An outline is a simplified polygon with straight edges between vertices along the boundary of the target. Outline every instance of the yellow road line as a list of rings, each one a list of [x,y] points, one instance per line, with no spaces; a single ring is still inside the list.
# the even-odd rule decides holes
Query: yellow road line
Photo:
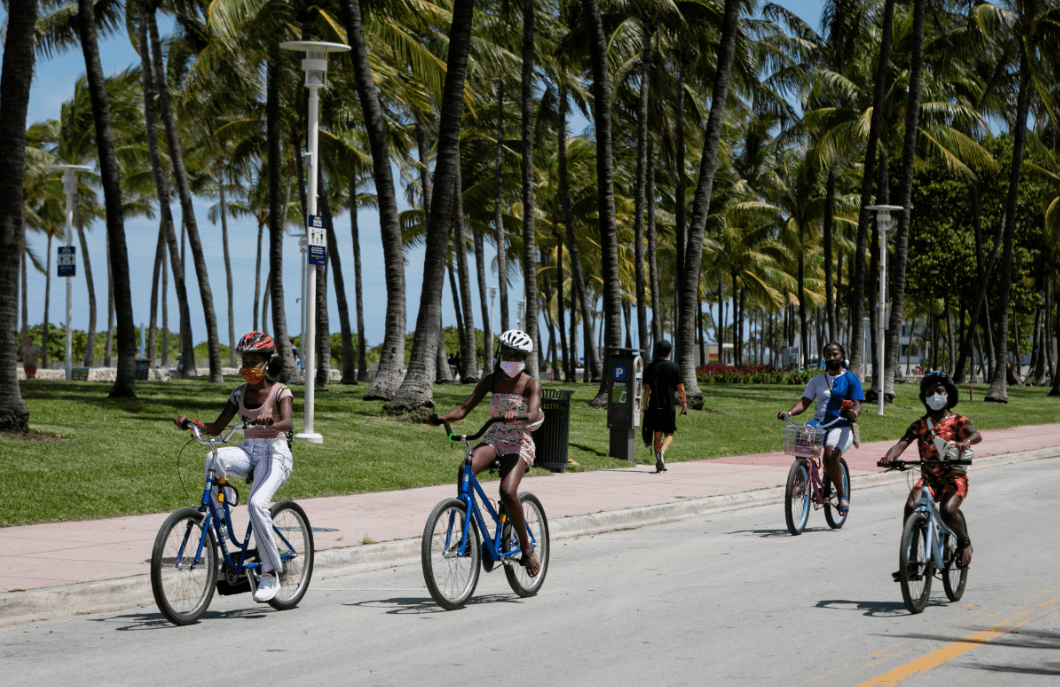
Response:
[[[919,673],[932,669],[1000,636],[1010,632],[1008,626],[1021,627],[1037,618],[1033,618],[1013,624],[1016,620],[1032,611],[1060,600],[1059,595],[1021,612],[984,630],[976,632],[960,640],[896,668],[886,673],[862,683],[856,687],[893,687],[902,681]]]

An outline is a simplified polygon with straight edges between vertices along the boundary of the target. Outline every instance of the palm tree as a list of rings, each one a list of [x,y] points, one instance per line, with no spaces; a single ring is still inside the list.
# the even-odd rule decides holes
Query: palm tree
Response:
[[[694,356],[695,317],[699,307],[697,297],[706,224],[709,212],[724,116],[730,83],[739,26],[740,0],[726,0],[721,25],[721,32],[711,105],[700,163],[700,174],[696,190],[682,281],[678,286],[680,292],[678,326],[678,362],[689,403],[695,410],[702,407],[703,395],[699,388],[695,373]]]
[[[38,11],[38,0],[27,0],[8,5],[5,46],[0,76],[0,160],[4,161],[0,166],[0,288],[6,294],[17,293],[21,252],[23,191],[26,135],[25,126],[33,74],[35,40],[34,35]],[[18,343],[16,339],[17,318],[16,299],[3,297],[0,301],[0,431],[24,433],[28,431],[29,408],[21,397],[16,370]]]
[[[392,400],[402,382],[402,368],[404,359],[406,312],[404,265],[401,234],[395,190],[391,171],[386,129],[366,46],[360,0],[341,0],[342,13],[351,49],[351,58],[357,93],[363,112],[364,122],[371,149],[376,190],[379,207],[387,291],[386,325],[380,360],[375,378],[364,396],[365,400]]]
[[[604,345],[606,349],[621,346],[622,323],[621,298],[618,269],[618,255],[611,131],[611,93],[606,38],[597,0],[582,0],[582,6],[588,25],[594,105],[593,112],[597,142],[597,174],[599,223],[602,263],[601,275],[603,279]],[[600,389],[589,407],[603,407],[606,403],[606,377],[602,376]],[[605,370],[607,365],[605,352]]]
[[[111,128],[109,104],[98,49],[94,9],[92,0],[78,0],[78,26],[96,125],[96,138],[106,210],[108,248],[114,281],[114,297],[117,314],[118,364],[115,382],[110,391],[110,397],[135,396],[136,369],[135,365],[136,345],[132,306],[129,265],[125,239],[124,221],[119,172],[114,150],[114,136]]]
[[[177,123],[170,97],[169,88],[155,16],[155,9],[149,7],[144,14],[150,38],[153,71],[156,77],[154,81],[168,146],[169,157],[172,164],[182,211],[182,221],[186,230],[196,271],[206,327],[211,383],[223,382],[216,315],[204,254],[192,201],[192,193],[184,160],[183,148],[177,130]]]
[[[521,96],[521,132],[522,138],[521,155],[523,222],[523,244],[522,265],[525,306],[524,314],[525,330],[532,342],[538,340],[538,313],[536,228],[535,223],[534,162],[533,150],[534,138],[534,71],[535,65],[534,0],[523,0],[523,30]],[[533,377],[538,377],[538,362],[542,357],[542,351],[536,351],[526,360],[526,372]]]
[[[426,237],[426,254],[420,304],[408,370],[393,400],[384,407],[385,412],[397,413],[433,406],[433,384],[436,349],[439,343],[436,328],[441,316],[441,299],[450,211],[457,188],[456,179],[459,173],[459,142],[464,103],[464,87],[471,41],[474,0],[456,0],[453,6],[445,83],[440,102],[439,130],[433,195]]]
[[[469,269],[467,259],[467,243],[465,233],[465,218],[463,202],[463,189],[460,152],[458,146],[455,181],[454,202],[453,238],[460,295],[459,304],[462,309],[462,319],[464,327],[464,346],[461,352],[463,373],[461,377],[461,384],[474,384],[478,382],[478,362],[476,337],[474,324]]]

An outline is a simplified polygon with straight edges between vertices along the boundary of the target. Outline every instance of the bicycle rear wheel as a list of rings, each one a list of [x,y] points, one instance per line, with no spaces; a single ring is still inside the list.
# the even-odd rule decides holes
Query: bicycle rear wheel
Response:
[[[278,610],[287,610],[295,607],[304,596],[309,586],[314,564],[314,544],[311,526],[303,509],[295,502],[287,500],[272,505],[271,510],[276,543],[284,566],[278,577],[279,589],[275,597],[267,603]]]
[[[943,556],[945,568],[942,572],[943,587],[948,599],[955,602],[960,600],[964,592],[967,579],[968,569],[959,567],[959,562],[957,558],[957,543],[956,536],[946,535],[943,542]],[[963,518],[963,512],[957,511]]]
[[[906,607],[913,615],[922,612],[928,603],[933,577],[934,568],[930,552],[927,548],[928,518],[922,513],[914,513],[906,521],[902,532],[899,566],[899,574],[903,599]]]
[[[809,481],[808,462],[802,458],[798,458],[791,466],[787,480],[785,494],[785,517],[788,530],[794,536],[801,534],[807,524],[810,503],[809,498]]]
[[[187,625],[196,622],[208,608],[215,590],[218,571],[218,553],[214,531],[204,529],[205,514],[193,508],[185,508],[172,513],[163,524],[156,537],[152,551],[150,572],[153,596],[160,611],[168,620],[177,625]],[[202,551],[197,564],[195,560],[202,541]]]
[[[425,582],[432,597],[439,605],[448,610],[454,610],[464,606],[475,590],[480,572],[481,545],[478,531],[473,522],[465,531],[466,504],[458,499],[449,499],[441,502],[433,509],[427,520],[422,537],[421,558]],[[464,554],[460,555],[461,543],[465,543]]]
[[[848,516],[847,514],[840,515],[838,511],[838,504],[834,509],[829,501],[826,500],[824,509],[827,523],[833,529],[838,529],[843,527]],[[845,459],[840,458],[840,465],[844,489],[844,493],[849,502],[851,496],[849,470]],[[833,487],[831,480],[826,472],[824,482],[824,494],[830,494]]]
[[[529,597],[537,594],[543,583],[547,572],[550,550],[548,523],[541,503],[532,493],[519,493],[519,500],[522,507],[530,540],[541,566],[537,576],[531,577],[527,568],[517,562],[503,567],[510,586],[520,597]],[[518,537],[509,519],[504,525],[502,540],[503,551],[510,551],[520,546]]]

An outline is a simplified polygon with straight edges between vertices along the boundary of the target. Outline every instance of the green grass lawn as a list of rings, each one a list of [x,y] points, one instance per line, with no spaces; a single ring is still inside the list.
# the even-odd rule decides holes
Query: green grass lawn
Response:
[[[199,500],[205,450],[197,444],[186,446],[179,458],[179,473],[188,489],[187,497],[178,478],[178,457],[189,435],[176,430],[171,419],[180,413],[210,421],[220,412],[228,393],[242,381],[232,377],[220,386],[197,380],[137,383],[138,399],[109,400],[106,383],[30,380],[21,384],[22,393],[31,411],[29,438],[0,437],[0,526],[168,511]],[[316,394],[316,428],[326,439],[322,446],[295,444],[295,470],[277,498],[298,498],[408,488],[453,481],[461,453],[449,447],[442,429],[382,417],[382,402],[361,401],[366,386],[331,385],[331,391]],[[678,417],[678,434],[667,460],[680,461],[780,450],[783,424],[774,419],[778,411],[789,408],[799,397],[801,387],[765,385],[705,385],[705,410]],[[967,401],[967,387],[963,387],[960,409],[981,429],[1060,422],[1060,399],[1047,398],[1047,388],[1013,388],[1007,406]],[[605,412],[586,408],[596,386],[545,383],[546,388],[574,388],[569,457],[583,470],[622,467],[629,463],[607,457],[608,437]],[[862,417],[862,440],[896,440],[923,410],[912,386],[898,385],[899,399],[880,419],[871,408]],[[453,408],[472,390],[462,386],[435,386],[435,401],[441,411]],[[456,431],[475,431],[486,418],[488,403],[482,403]],[[302,415],[301,388],[296,388],[295,416]],[[639,447],[638,459],[645,463],[653,462],[648,450]],[[982,399],[987,387],[976,386],[975,399]]]

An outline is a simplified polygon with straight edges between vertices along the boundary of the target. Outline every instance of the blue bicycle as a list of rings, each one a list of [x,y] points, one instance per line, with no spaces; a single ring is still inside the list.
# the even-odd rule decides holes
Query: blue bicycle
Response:
[[[198,508],[183,508],[171,514],[160,528],[153,546],[150,571],[153,595],[160,612],[175,625],[186,625],[196,622],[208,608],[215,590],[223,595],[255,591],[261,567],[256,550],[249,548],[252,530],[250,523],[242,540],[237,537],[232,524],[231,509],[238,504],[238,489],[211,467]],[[278,572],[280,590],[268,604],[282,611],[295,607],[306,593],[313,570],[314,548],[312,530],[305,512],[296,502],[285,500],[273,504],[270,509],[274,525],[273,531],[283,563],[283,570]],[[236,431],[250,427],[250,423],[240,423],[216,438],[203,438],[197,427],[186,421],[183,428],[192,429],[197,442],[210,447],[216,457],[218,445],[226,443]],[[226,538],[237,548],[230,554]],[[220,507],[214,504],[211,493],[215,493]],[[218,559],[218,544],[222,554]]]
[[[510,586],[520,597],[529,597],[538,593],[546,577],[550,553],[548,524],[542,504],[532,493],[522,492],[518,497],[524,512],[528,536],[541,565],[538,575],[532,578],[520,562],[521,554],[519,539],[507,517],[502,503],[495,511],[471,469],[472,441],[481,437],[490,426],[502,422],[504,418],[491,418],[475,435],[455,435],[447,421],[442,421],[451,442],[464,441],[465,449],[462,477],[458,497],[444,500],[434,508],[428,518],[423,532],[421,555],[424,578],[432,598],[446,610],[458,609],[465,605],[476,588],[481,567],[490,572],[498,562],[502,564]],[[491,535],[476,498],[476,493],[495,524],[495,532]],[[491,472],[499,469],[501,461],[497,460],[490,467]],[[527,416],[519,416],[516,420],[525,421]]]
[[[945,592],[950,601],[958,601],[964,593],[968,572],[967,567],[960,567],[958,559],[957,535],[945,525],[935,505],[931,490],[927,484],[922,484],[920,504],[904,523],[900,547],[899,576],[904,604],[911,613],[916,614],[922,612],[928,603],[933,579],[937,571],[942,579]],[[890,465],[892,469],[901,470],[928,465],[934,468],[946,468],[971,465],[972,460],[910,461],[893,460]]]

